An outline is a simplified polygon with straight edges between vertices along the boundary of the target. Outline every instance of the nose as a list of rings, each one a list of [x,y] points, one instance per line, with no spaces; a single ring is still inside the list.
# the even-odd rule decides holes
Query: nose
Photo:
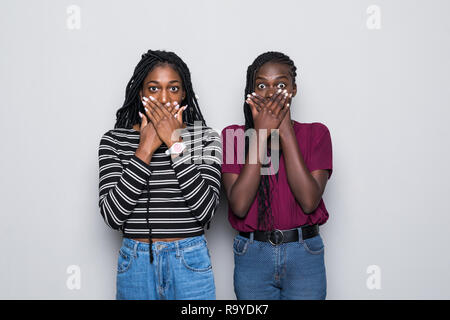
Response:
[[[160,102],[163,104],[167,103],[168,99],[168,95],[166,91],[164,90],[163,89],[160,96],[161,100]]]
[[[266,93],[266,98],[269,98],[273,96],[276,91],[276,88],[271,88],[267,90]]]

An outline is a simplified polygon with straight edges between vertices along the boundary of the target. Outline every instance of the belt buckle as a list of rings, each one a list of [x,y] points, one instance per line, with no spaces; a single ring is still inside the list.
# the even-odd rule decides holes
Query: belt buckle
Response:
[[[283,243],[284,237],[284,235],[282,231],[278,229],[274,229],[276,230],[271,231],[268,236],[268,241],[274,246],[278,245],[282,243]],[[272,236],[274,239],[274,241],[272,241]]]

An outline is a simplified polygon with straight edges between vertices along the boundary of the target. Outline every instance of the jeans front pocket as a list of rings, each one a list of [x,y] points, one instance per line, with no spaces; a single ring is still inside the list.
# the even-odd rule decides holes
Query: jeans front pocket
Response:
[[[121,247],[119,251],[118,259],[117,272],[120,274],[125,272],[130,268],[132,261],[132,254],[128,250],[123,247]]]
[[[195,272],[205,272],[211,270],[212,268],[210,257],[206,243],[207,242],[203,242],[202,244],[189,247],[182,249],[181,259],[184,266],[188,269]]]
[[[240,256],[244,255],[247,251],[248,247],[249,239],[244,237],[240,235],[238,235],[234,238],[233,249],[234,253],[238,256]]]
[[[321,254],[324,250],[324,245],[322,237],[319,234],[311,238],[305,239],[303,241],[303,245],[306,251],[312,254]]]

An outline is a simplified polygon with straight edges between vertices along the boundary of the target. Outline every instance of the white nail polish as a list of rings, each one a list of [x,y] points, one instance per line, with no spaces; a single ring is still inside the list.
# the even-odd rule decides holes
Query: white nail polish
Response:
[[[289,102],[286,106],[287,107],[291,106],[290,105]]]
[[[147,113],[148,111],[148,109],[146,108],[144,108]]]
[[[170,102],[169,102],[165,104],[167,105],[165,106],[169,107],[170,106]]]
[[[283,90],[280,89],[278,89],[277,93],[279,93]]]
[[[175,114],[174,116],[175,120],[177,118],[177,114]]]
[[[181,107],[178,105],[176,105],[175,108],[177,110]]]
[[[144,96],[143,99],[146,101],[148,101],[148,98]]]
[[[153,101],[156,99],[152,96],[149,96],[149,98]]]
[[[146,102],[144,101],[142,101],[143,105],[146,106]]]
[[[173,105],[178,105],[178,102],[176,100],[174,103],[173,101]]]
[[[252,95],[255,96],[256,96],[256,93],[253,92]]]
[[[141,112],[139,112],[139,115],[142,119],[143,116]]]

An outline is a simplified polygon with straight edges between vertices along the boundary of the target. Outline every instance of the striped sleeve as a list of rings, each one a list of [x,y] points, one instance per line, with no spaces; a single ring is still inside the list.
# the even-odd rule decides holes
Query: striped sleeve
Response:
[[[201,154],[195,158],[197,152],[192,150],[192,146],[188,144],[185,150],[178,156],[172,160],[172,166],[174,170],[180,186],[181,192],[192,213],[203,227],[211,220],[218,205],[220,194],[221,180],[221,169],[222,149],[220,135],[212,129],[209,129],[204,132],[205,138],[202,143]]]
[[[151,175],[150,166],[133,154],[125,168],[119,158],[116,146],[117,142],[109,131],[102,136],[100,143],[98,152],[99,164],[99,202],[100,212],[107,225],[114,229],[119,229],[130,215],[135,207],[143,189],[145,188],[147,181]]]

